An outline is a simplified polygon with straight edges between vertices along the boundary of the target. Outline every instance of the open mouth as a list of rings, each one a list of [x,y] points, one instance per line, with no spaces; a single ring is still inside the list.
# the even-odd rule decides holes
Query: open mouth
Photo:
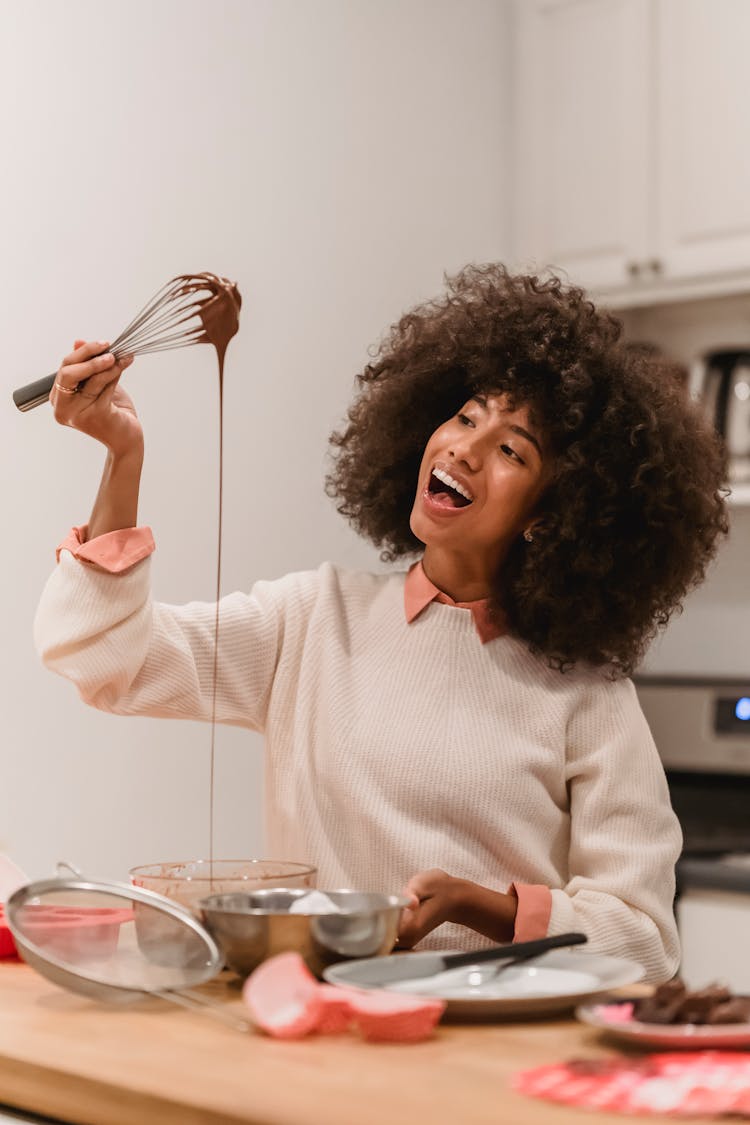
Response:
[[[473,497],[466,487],[441,468],[435,468],[432,472],[428,482],[428,490],[431,495],[447,506],[459,508],[468,506],[472,503]]]

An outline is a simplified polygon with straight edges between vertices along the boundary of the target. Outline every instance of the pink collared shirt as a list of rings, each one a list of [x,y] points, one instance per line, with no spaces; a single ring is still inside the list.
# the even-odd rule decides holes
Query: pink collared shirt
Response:
[[[469,602],[457,602],[448,595],[438,589],[426,575],[421,560],[412,566],[406,576],[404,590],[404,603],[406,619],[409,624],[433,601],[471,610],[476,630],[483,645],[507,632],[507,628],[491,619],[488,610],[488,599],[482,599]]]
[[[57,549],[57,559],[61,550],[68,550],[79,560],[114,574],[122,573],[152,553],[156,549],[151,529],[147,527],[128,528],[104,534],[87,541],[87,525],[72,529]],[[404,609],[407,622],[411,624],[432,601],[471,610],[480,643],[485,644],[505,634],[508,630],[489,618],[487,598],[467,603],[457,602],[438,589],[425,574],[421,561],[412,566],[406,576],[404,588]],[[508,889],[508,893],[514,895],[518,901],[513,941],[531,940],[546,936],[552,907],[551,890],[546,886],[514,883]]]

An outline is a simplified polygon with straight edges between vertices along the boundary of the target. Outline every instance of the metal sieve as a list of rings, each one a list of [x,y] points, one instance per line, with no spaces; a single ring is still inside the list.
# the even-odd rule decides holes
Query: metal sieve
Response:
[[[109,1004],[127,1004],[152,996],[209,1014],[245,1032],[251,1023],[233,1015],[221,1005],[189,990],[215,978],[224,966],[223,954],[211,935],[190,911],[154,892],[126,884],[89,881],[76,872],[74,877],[62,876],[25,885],[14,892],[5,904],[7,921],[21,957],[39,973],[63,988]]]

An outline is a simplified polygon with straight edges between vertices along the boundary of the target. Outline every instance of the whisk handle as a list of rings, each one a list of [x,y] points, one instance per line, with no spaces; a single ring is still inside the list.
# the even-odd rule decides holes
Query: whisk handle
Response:
[[[50,393],[56,379],[57,373],[37,380],[19,388],[13,392],[13,400],[18,409],[24,413],[45,402],[49,399]]]

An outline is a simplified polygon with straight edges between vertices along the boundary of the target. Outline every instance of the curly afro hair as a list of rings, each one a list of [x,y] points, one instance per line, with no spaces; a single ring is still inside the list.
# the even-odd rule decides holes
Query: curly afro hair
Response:
[[[501,264],[470,265],[447,281],[447,296],[416,307],[395,323],[358,379],[358,394],[348,413],[348,425],[331,435],[333,465],[325,484],[340,513],[390,561],[422,551],[409,525],[422,453],[431,434],[475,394],[505,394],[512,407],[526,406],[552,452],[553,473],[542,499],[531,544],[519,536],[493,579],[490,614],[503,613],[514,633],[561,671],[580,661],[608,668],[613,676],[631,673],[654,635],[702,578],[728,525],[724,497],[725,455],[718,437],[674,377],[674,368],[620,342],[621,322],[594,307],[581,289],[563,284],[559,278],[513,275]]]

